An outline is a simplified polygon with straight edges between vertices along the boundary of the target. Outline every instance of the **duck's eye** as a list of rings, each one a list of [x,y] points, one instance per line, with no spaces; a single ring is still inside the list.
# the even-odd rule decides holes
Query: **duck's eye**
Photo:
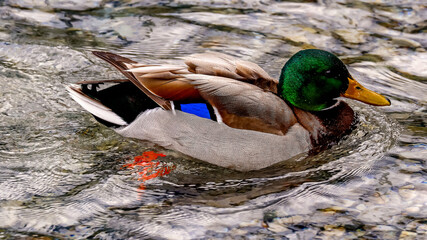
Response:
[[[362,89],[358,86],[354,87],[358,90]]]
[[[324,74],[327,76],[331,76],[331,70],[327,70],[327,72],[326,70]]]

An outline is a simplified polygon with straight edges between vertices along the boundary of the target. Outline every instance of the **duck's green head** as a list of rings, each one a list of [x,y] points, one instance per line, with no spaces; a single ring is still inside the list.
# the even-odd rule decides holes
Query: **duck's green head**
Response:
[[[343,62],[334,55],[326,51],[315,49],[309,49],[300,51],[290,58],[282,69],[278,87],[278,94],[291,104],[299,108],[310,111],[320,111],[330,107],[336,103],[335,99],[341,96],[358,100],[372,105],[383,106],[390,105],[390,101],[381,95],[365,88],[352,78]]]

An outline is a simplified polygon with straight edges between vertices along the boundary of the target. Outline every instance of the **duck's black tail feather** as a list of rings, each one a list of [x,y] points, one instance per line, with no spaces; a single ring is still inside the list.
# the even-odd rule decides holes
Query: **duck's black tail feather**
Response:
[[[119,127],[128,125],[140,114],[146,110],[158,107],[158,104],[146,95],[131,82],[122,82],[98,91],[98,85],[104,81],[97,81],[96,83],[80,82],[80,85],[72,85],[67,87],[67,89],[74,100],[93,115],[101,123],[110,127]],[[105,82],[113,82],[115,81],[106,80]]]

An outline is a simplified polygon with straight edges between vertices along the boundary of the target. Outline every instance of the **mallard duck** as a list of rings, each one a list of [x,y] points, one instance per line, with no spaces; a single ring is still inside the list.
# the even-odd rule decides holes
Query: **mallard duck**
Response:
[[[214,52],[195,54],[183,58],[183,63],[179,65],[160,65],[139,63],[112,53],[96,51],[92,53],[116,67],[127,79],[88,81],[82,81],[67,87],[72,98],[95,117],[99,122],[114,128],[116,132],[125,137],[147,140],[164,147],[178,151],[188,156],[220,166],[241,171],[258,170],[307,152],[327,146],[341,138],[351,130],[355,117],[353,110],[338,97],[345,97],[355,99],[371,105],[382,106],[390,105],[390,101],[383,96],[365,88],[352,77],[343,62],[331,53],[321,50],[310,49],[299,51],[288,60],[282,69],[279,81],[273,78],[259,66],[251,62],[240,60],[225,54]],[[99,90],[100,83],[115,83],[108,87]]]

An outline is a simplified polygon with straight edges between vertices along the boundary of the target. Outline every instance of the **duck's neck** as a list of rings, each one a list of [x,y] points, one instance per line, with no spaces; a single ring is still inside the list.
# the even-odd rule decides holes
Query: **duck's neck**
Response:
[[[303,126],[306,129],[310,132],[312,144],[313,144],[314,148],[322,149],[326,147],[331,143],[338,141],[342,137],[350,132],[354,122],[355,118],[354,111],[344,101],[340,101],[337,105],[329,109],[321,111],[313,112],[308,112],[295,107],[293,107],[294,113],[298,120]]]

